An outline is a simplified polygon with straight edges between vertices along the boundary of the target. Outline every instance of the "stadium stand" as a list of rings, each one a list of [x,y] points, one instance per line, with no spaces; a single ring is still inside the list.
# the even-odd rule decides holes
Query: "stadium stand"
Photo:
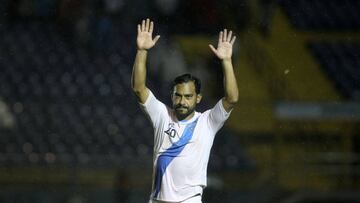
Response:
[[[355,100],[359,100],[359,86],[358,82],[359,78],[359,44],[356,40],[356,34],[360,29],[359,11],[360,5],[359,1],[353,0],[333,0],[329,1],[319,0],[312,1],[306,0],[295,0],[295,1],[281,0],[280,5],[288,18],[292,26],[301,33],[307,32],[308,36],[304,44],[309,48],[310,52],[325,74],[333,83],[336,88],[345,99]],[[326,40],[312,37],[319,33],[323,33],[323,36],[328,36]],[[336,37],[331,38],[331,34]]]
[[[332,80],[344,96],[344,97],[355,100],[360,100],[360,68],[360,43],[342,42],[337,42],[310,42],[309,45],[310,50]]]
[[[291,23],[297,28],[301,30],[307,30],[318,31],[322,30],[331,31],[354,31],[360,29],[360,15],[358,11],[360,10],[360,2],[356,0],[314,0],[281,0],[280,4],[284,9]]]

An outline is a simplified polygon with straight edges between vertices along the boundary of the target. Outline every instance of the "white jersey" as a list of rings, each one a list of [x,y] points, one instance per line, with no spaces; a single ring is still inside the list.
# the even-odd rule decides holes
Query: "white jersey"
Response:
[[[202,194],[203,189],[206,185],[207,168],[210,152],[216,132],[222,127],[224,123],[230,115],[224,108],[221,100],[211,109],[203,113],[195,112],[195,114],[191,119],[184,121],[178,121],[174,111],[161,102],[159,102],[151,91],[145,103],[140,105],[149,117],[153,125],[154,131],[153,181],[151,198],[150,202],[154,200],[174,202],[180,202],[185,200],[198,194]]]

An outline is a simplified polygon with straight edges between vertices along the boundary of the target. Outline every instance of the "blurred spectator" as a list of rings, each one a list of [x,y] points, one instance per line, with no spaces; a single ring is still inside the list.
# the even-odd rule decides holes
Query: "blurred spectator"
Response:
[[[15,124],[15,119],[6,103],[0,97],[0,128],[13,128]]]
[[[113,17],[119,14],[122,10],[125,4],[125,0],[93,0],[89,1],[77,0],[75,1],[63,0],[61,4],[60,9],[59,16],[61,24],[71,33],[74,35],[68,36],[77,43],[94,46],[96,48],[103,49],[109,46],[110,41],[109,40],[113,27]]]
[[[166,85],[161,87],[164,91],[164,96],[168,96],[169,92],[169,85],[172,81],[173,78],[182,74],[185,72],[188,72],[183,54],[180,49],[178,45],[174,39],[162,39],[151,53],[152,57],[149,57],[149,75],[153,76],[159,80],[159,84]]]
[[[249,0],[224,0],[222,1],[216,1],[216,9],[219,14],[219,24],[217,30],[219,29],[223,29],[225,27],[230,28],[235,31],[244,30],[247,26],[249,22],[250,14]]]
[[[178,12],[179,6],[179,1],[177,0],[154,0],[154,12],[156,13],[154,21],[155,20],[160,26],[160,28],[163,28],[162,32],[166,31],[171,33],[176,32],[178,26],[177,20],[180,19],[179,10]]]
[[[269,34],[271,25],[271,22],[275,7],[276,7],[277,0],[259,0],[260,10],[260,19],[259,26],[260,32],[265,36],[267,36]]]
[[[88,39],[87,26],[88,28],[88,20],[87,16],[89,15],[90,11],[86,7],[85,1],[83,0],[62,0],[59,4],[58,15],[58,20],[62,29],[64,30],[65,37],[72,39],[75,36],[80,36],[77,38],[81,38],[81,42],[86,42]]]
[[[84,11],[84,7],[85,3],[84,0],[61,0],[59,4],[59,15],[60,19],[66,21],[70,21],[75,20],[82,16]]]
[[[7,1],[6,0],[3,4],[2,2],[2,7],[7,8],[9,12],[12,19],[19,18],[30,18],[28,17],[43,18],[48,19],[49,17],[53,17],[56,15],[57,5],[58,0],[13,0],[9,2]]]
[[[29,16],[33,13],[34,7],[34,2],[32,1],[24,0],[20,0],[19,2],[18,0],[17,14],[20,16],[24,17]]]
[[[125,3],[125,0],[104,0],[105,2],[105,9],[108,14],[115,14],[119,13],[122,9]]]
[[[180,1],[179,3],[176,22],[176,26],[174,29],[174,33],[201,33],[205,34],[214,33],[221,29],[225,27],[230,27],[235,30],[239,30],[245,27],[249,17],[249,8],[247,0],[226,0],[222,1],[206,0],[196,0],[192,1]]]
[[[194,33],[195,32],[208,33],[212,33],[216,31],[219,26],[219,14],[214,0],[195,0],[193,1],[181,1],[180,8],[181,15],[182,17],[178,19],[178,23],[180,26],[176,32]]]
[[[156,7],[160,13],[160,15],[162,15],[170,17],[170,16],[175,15],[175,12],[178,6],[178,0],[155,0],[155,3]]]
[[[115,198],[114,201],[116,203],[124,203],[128,202],[130,194],[130,188],[131,188],[129,179],[128,178],[128,174],[123,170],[119,170],[117,174],[114,186],[114,193],[115,191],[114,198]]]
[[[10,6],[12,3],[13,2],[17,1],[15,0],[3,0],[1,1],[2,5],[0,7],[0,22],[7,18],[9,16]]]
[[[85,198],[79,194],[75,194],[69,198],[68,203],[83,203],[87,202]]]
[[[56,13],[57,1],[59,0],[34,0],[34,11],[36,16],[39,17],[55,17]]]

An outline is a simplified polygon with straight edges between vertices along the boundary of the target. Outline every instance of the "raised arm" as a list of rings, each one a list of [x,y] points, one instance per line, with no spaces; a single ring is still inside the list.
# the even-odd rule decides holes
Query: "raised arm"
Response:
[[[210,43],[209,47],[220,60],[221,59],[224,78],[224,87],[225,95],[222,101],[224,107],[227,112],[230,112],[238,101],[238,88],[237,83],[234,72],[232,62],[232,55],[233,45],[235,41],[236,37],[232,35],[232,30],[228,34],[227,29],[225,29],[219,33],[219,37],[217,49],[215,49]]]
[[[142,21],[141,26],[139,23],[137,29],[138,30],[137,37],[137,53],[135,59],[134,66],[133,64],[132,78],[131,82],[132,88],[138,99],[141,103],[145,103],[145,102],[149,95],[149,90],[146,86],[146,67],[147,51],[154,46],[160,37],[158,34],[153,40],[152,35],[154,26],[153,22],[148,19]]]

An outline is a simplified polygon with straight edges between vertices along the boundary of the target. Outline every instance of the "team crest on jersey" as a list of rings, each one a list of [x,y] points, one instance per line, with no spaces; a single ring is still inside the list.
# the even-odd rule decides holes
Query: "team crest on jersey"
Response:
[[[172,138],[174,138],[177,134],[177,132],[175,128],[175,123],[169,123],[168,128],[166,131],[163,131]]]

